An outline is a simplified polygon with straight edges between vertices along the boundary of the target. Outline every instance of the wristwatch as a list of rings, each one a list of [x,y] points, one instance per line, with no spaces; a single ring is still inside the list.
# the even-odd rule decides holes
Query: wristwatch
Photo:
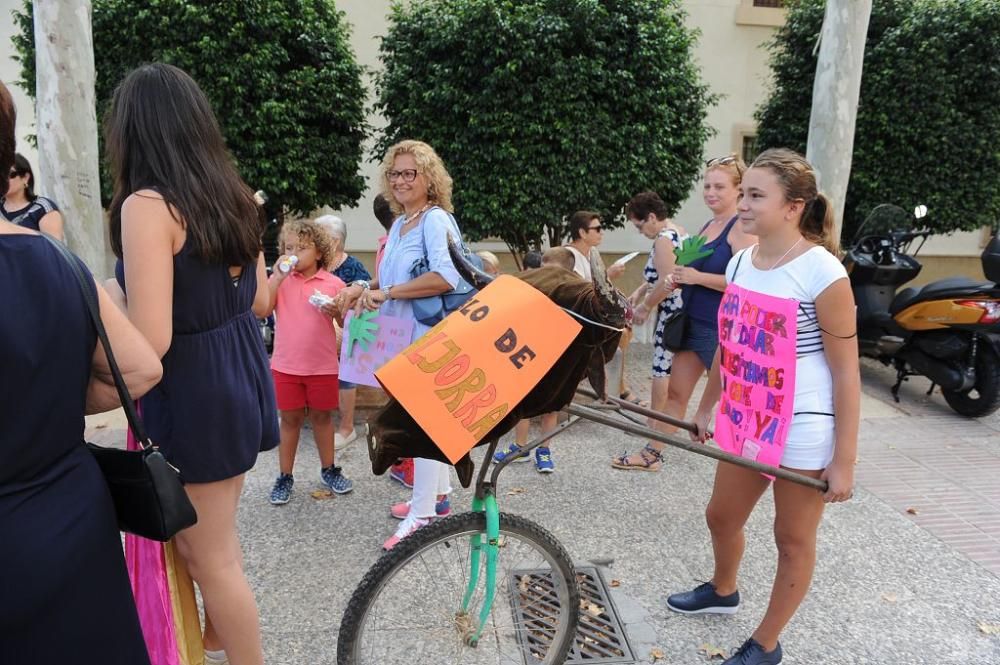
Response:
[[[392,298],[390,291],[393,285],[381,285],[381,290],[385,296],[386,300],[391,300]]]

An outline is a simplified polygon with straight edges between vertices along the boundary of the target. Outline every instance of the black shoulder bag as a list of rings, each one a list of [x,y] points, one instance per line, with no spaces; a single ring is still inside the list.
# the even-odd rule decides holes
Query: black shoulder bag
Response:
[[[183,487],[178,470],[170,465],[154,444],[150,441],[117,365],[100,314],[99,305],[94,294],[88,287],[89,279],[81,268],[75,256],[60,242],[47,235],[42,234],[60,253],[70,266],[78,282],[100,341],[107,357],[117,390],[129,424],[142,450],[132,451],[103,447],[87,442],[88,448],[95,457],[108,485],[115,507],[119,529],[152,540],[167,542],[178,532],[197,523],[196,512]]]

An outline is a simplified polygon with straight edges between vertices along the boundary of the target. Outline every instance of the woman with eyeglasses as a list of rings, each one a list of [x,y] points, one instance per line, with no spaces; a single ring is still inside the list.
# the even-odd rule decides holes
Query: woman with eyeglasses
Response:
[[[337,306],[345,312],[359,302],[362,307],[395,317],[415,320],[411,341],[423,336],[430,328],[415,319],[411,299],[444,294],[459,284],[460,277],[448,253],[448,235],[460,237],[460,230],[452,214],[452,179],[438,154],[425,142],[405,140],[388,148],[381,167],[382,192],[397,217],[391,226],[376,281],[357,280],[338,295]],[[412,500],[392,505],[389,514],[402,521],[394,534],[384,542],[383,549],[387,551],[435,518],[449,514],[450,466],[434,460],[419,458],[414,460]],[[413,265],[422,258],[426,259],[429,270],[415,278],[411,276]]]
[[[675,418],[684,419],[695,384],[711,367],[718,345],[717,314],[726,285],[725,270],[733,254],[756,243],[756,237],[744,232],[737,223],[737,207],[745,165],[735,153],[728,156],[708,160],[703,177],[703,199],[713,215],[697,234],[705,239],[701,256],[686,265],[675,265],[670,277],[674,287],[679,288],[687,323],[680,348],[674,352],[664,412]],[[631,469],[658,470],[662,467],[663,442],[650,442],[639,453],[643,461],[641,465],[618,467]],[[677,431],[675,427],[663,425],[659,428],[666,433]],[[638,456],[628,456],[635,462]]]
[[[0,206],[0,212],[7,221],[28,228],[46,233],[60,240],[64,240],[64,225],[63,218],[56,205],[52,200],[35,194],[34,190],[35,180],[31,165],[23,155],[16,153],[14,165],[10,168],[7,191]]]

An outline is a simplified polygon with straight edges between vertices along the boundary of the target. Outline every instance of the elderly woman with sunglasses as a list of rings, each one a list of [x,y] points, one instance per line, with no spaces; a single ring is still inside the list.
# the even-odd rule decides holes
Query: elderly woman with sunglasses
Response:
[[[675,418],[683,419],[697,380],[711,367],[718,345],[717,314],[726,285],[725,271],[729,261],[736,252],[755,243],[756,237],[743,232],[738,223],[737,206],[745,165],[736,154],[707,161],[703,182],[703,199],[713,215],[697,234],[705,239],[702,256],[684,265],[675,265],[671,277],[672,285],[680,291],[687,324],[680,348],[674,351],[664,412]],[[617,458],[614,463],[615,468],[659,471],[662,465],[663,443],[650,442],[638,453]],[[675,427],[663,425],[658,428],[668,433],[675,431]]]

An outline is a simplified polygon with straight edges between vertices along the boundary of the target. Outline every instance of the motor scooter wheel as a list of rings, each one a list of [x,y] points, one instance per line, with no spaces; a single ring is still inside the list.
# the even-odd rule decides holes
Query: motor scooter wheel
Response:
[[[945,400],[952,409],[961,415],[968,417],[983,417],[996,411],[1000,406],[1000,359],[992,348],[982,346],[977,354],[976,371],[976,382],[973,388],[963,392],[941,389]]]

